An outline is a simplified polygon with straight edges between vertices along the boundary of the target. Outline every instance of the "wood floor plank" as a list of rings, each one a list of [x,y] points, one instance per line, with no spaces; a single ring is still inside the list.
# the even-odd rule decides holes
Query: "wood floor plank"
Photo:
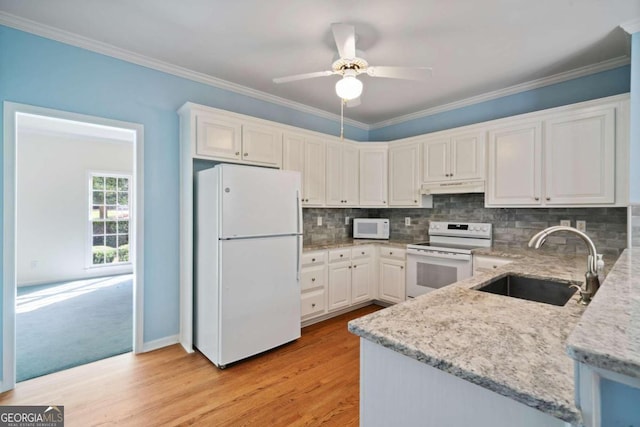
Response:
[[[200,353],[188,354],[178,345],[139,355],[126,354],[20,383],[15,390],[0,394],[0,405],[40,405],[57,404],[65,406],[65,421],[67,426],[93,426],[120,425],[124,426],[187,425],[220,426],[303,426],[357,426],[359,421],[359,339],[347,331],[347,321],[381,309],[373,305],[302,329],[302,338],[294,342],[219,370]]]

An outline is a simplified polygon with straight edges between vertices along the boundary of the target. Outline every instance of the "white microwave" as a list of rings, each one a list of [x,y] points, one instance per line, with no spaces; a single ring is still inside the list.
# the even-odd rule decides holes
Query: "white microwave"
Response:
[[[389,219],[379,218],[374,219],[372,218],[355,218],[353,221],[353,238],[370,239],[389,239]]]

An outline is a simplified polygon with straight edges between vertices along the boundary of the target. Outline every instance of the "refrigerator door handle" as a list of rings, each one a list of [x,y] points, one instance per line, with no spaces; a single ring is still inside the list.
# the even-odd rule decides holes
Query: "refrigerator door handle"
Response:
[[[296,256],[297,260],[296,264],[297,268],[296,275],[297,281],[300,282],[301,278],[301,264],[302,242],[302,236],[298,234],[297,239],[297,247]]]
[[[296,198],[297,220],[297,231],[300,235],[301,234],[303,233],[302,226],[302,206],[300,196],[300,191],[296,189]]]

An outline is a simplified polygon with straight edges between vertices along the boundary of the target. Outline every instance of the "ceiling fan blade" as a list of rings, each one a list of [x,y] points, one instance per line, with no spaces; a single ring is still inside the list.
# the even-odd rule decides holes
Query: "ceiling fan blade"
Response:
[[[352,25],[337,23],[335,23],[331,26],[334,38],[340,57],[344,59],[352,59],[356,57],[355,40],[355,29]]]
[[[320,77],[329,76],[336,73],[333,71],[329,70],[327,71],[323,71],[307,73],[289,76],[277,78],[274,78],[273,81],[275,83],[283,83],[312,78]]]
[[[426,79],[432,75],[432,67],[407,67],[385,66],[371,66],[366,69],[367,75],[374,77],[378,77],[402,79],[413,80],[422,80]]]
[[[361,103],[361,97],[356,98],[351,100],[348,100],[345,105],[349,108],[359,106]]]

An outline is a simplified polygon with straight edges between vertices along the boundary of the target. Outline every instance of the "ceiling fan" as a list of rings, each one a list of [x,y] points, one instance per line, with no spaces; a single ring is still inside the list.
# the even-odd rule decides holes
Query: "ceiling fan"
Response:
[[[432,68],[426,67],[370,66],[366,60],[357,56],[355,44],[356,39],[354,26],[335,22],[331,27],[340,58],[333,62],[330,70],[307,73],[277,78],[273,79],[274,83],[283,83],[312,78],[336,75],[341,75],[342,79],[337,82],[335,87],[337,95],[350,106],[358,105],[363,86],[362,82],[356,78],[362,73],[372,77],[378,77],[413,80],[423,80],[431,75]]]

